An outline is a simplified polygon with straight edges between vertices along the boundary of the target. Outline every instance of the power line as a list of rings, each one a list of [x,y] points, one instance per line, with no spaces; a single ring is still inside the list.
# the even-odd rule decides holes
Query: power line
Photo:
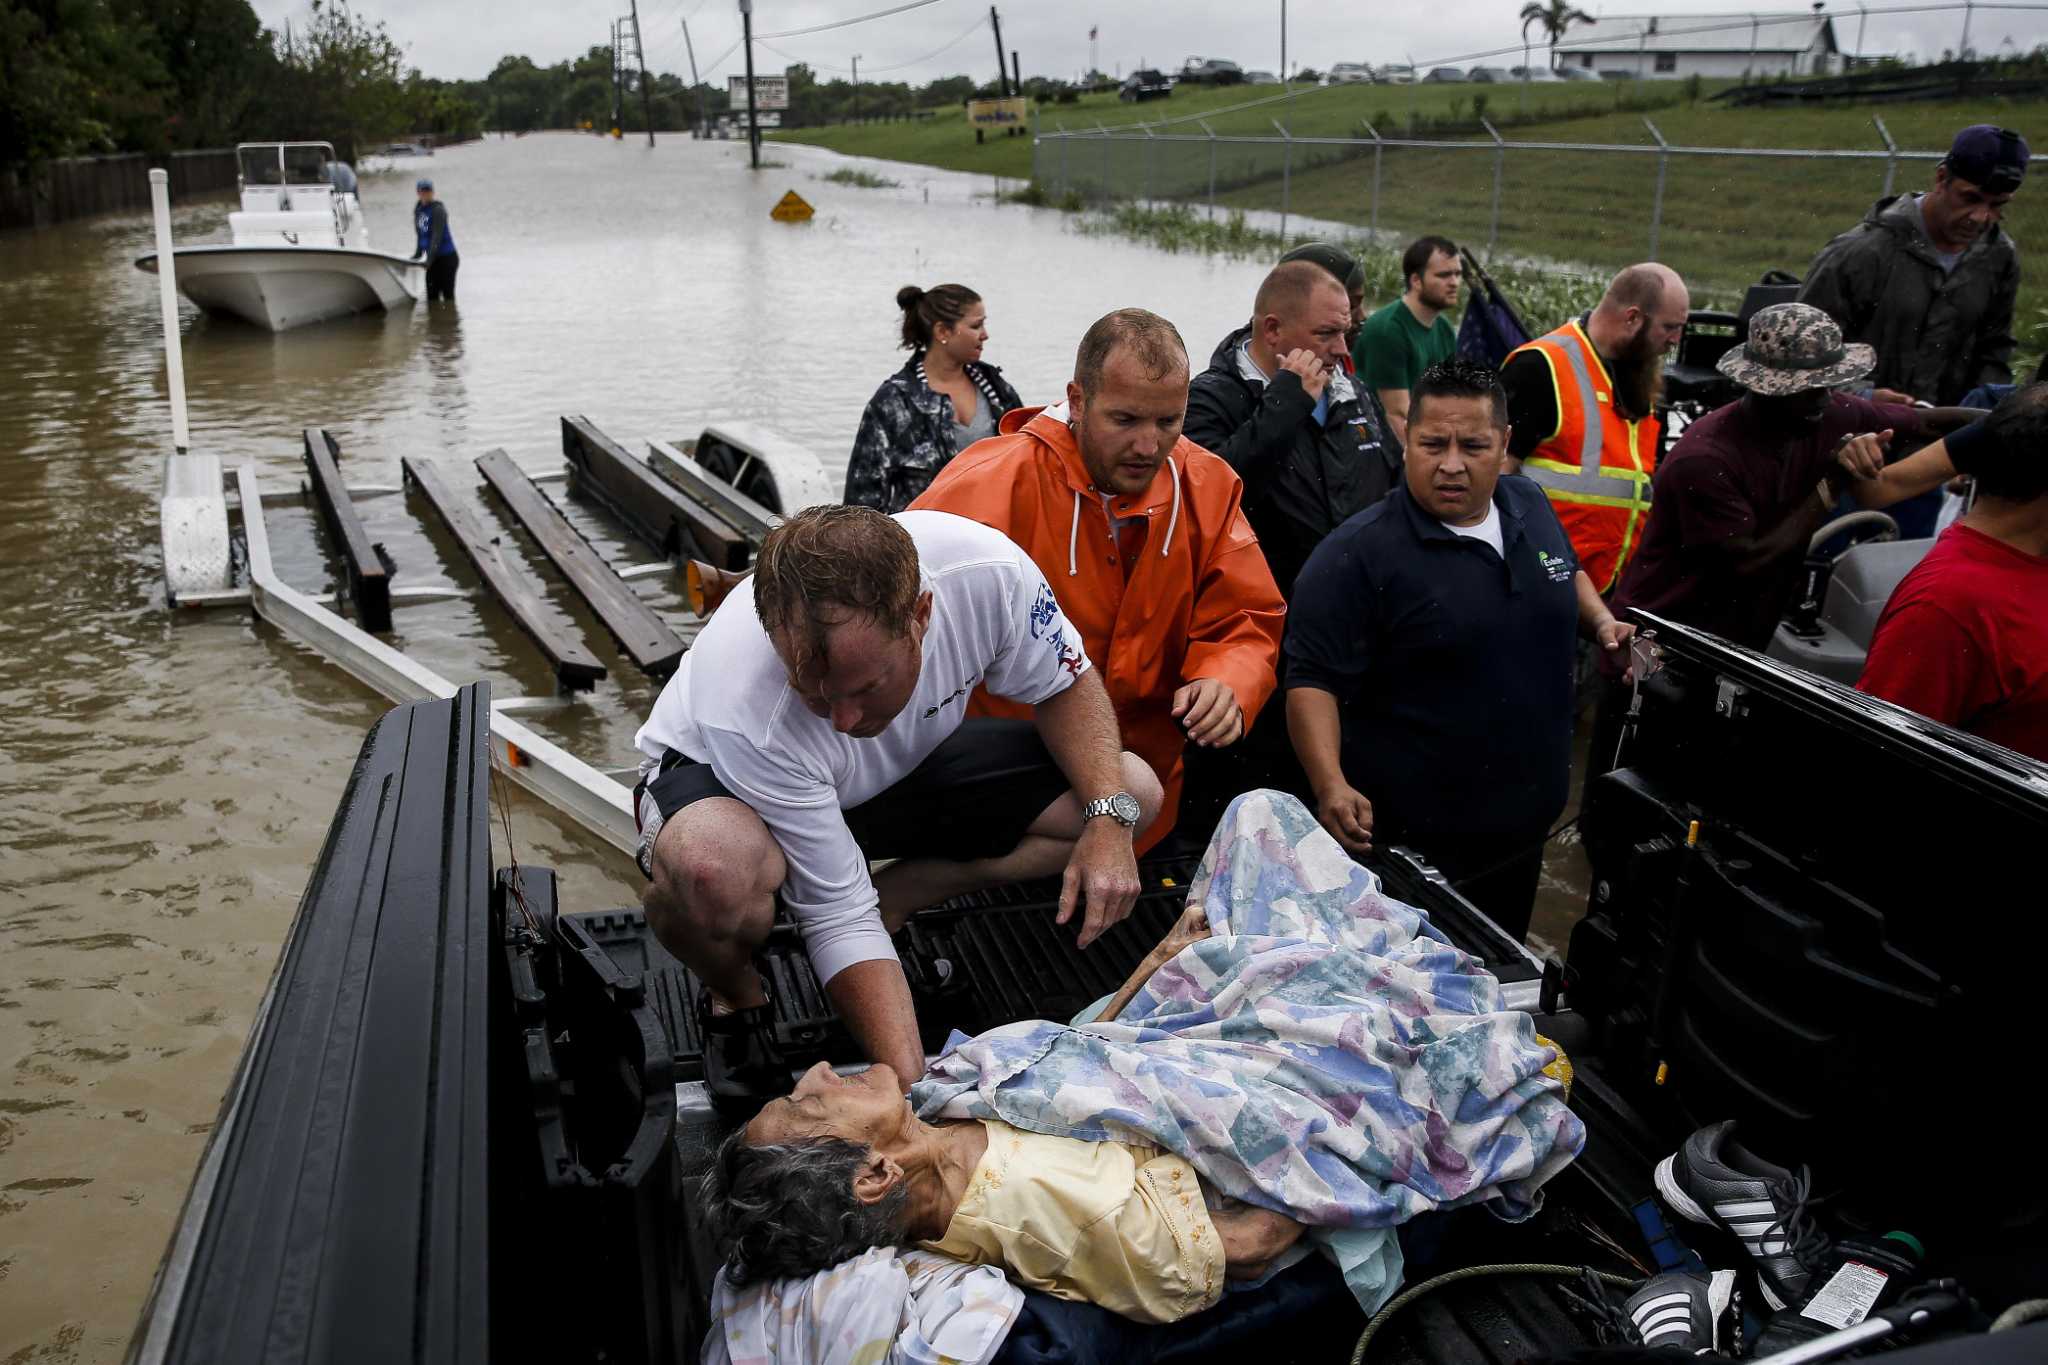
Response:
[[[869,68],[868,75],[877,75],[917,66],[936,59],[988,25],[986,16],[978,15],[970,26],[938,49],[918,58]],[[756,38],[759,45],[791,62],[800,62],[816,70],[823,70],[841,74],[850,74],[849,68],[794,55]]]
[[[833,30],[899,14],[941,2],[941,0],[910,0],[910,2],[846,19],[799,29],[755,35],[757,40],[789,38]]]

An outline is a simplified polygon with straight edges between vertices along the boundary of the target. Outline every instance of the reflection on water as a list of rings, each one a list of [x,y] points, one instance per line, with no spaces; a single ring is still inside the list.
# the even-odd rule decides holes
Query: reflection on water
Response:
[[[362,735],[386,703],[244,613],[166,616],[157,557],[155,504],[168,430],[155,280],[131,266],[153,247],[146,217],[117,217],[0,239],[0,783],[0,1195],[0,1358],[118,1360]],[[899,364],[893,294],[902,283],[968,282],[988,299],[992,358],[1031,403],[1058,395],[1084,327],[1114,305],[1148,306],[1177,322],[1198,365],[1247,310],[1262,269],[1072,233],[1060,214],[994,205],[986,180],[893,166],[894,191],[835,186],[815,178],[834,159],[805,147],[774,150],[790,166],[751,176],[733,144],[638,144],[552,134],[444,150],[430,165],[463,255],[458,304],[341,320],[278,336],[186,309],[181,327],[195,447],[257,465],[271,489],[299,484],[301,427],[333,431],[351,483],[397,484],[402,455],[446,461],[460,484],[477,482],[467,462],[498,446],[535,471],[559,462],[559,414],[582,412],[631,445],[692,435],[710,418],[752,419],[818,452],[838,480],[863,403]],[[489,678],[501,695],[549,690],[548,665],[493,601],[477,598],[400,609],[396,642],[451,679]],[[601,767],[629,760],[632,732],[655,695],[580,603],[558,586],[549,591],[613,671],[591,698],[531,723]],[[628,904],[638,891],[627,860],[512,793],[519,857],[559,868],[568,907]],[[397,582],[475,584],[474,573],[416,494],[364,500],[365,527],[397,560]],[[268,513],[279,571],[306,589],[335,586],[333,567],[311,512],[291,505]],[[412,237],[411,167],[362,180],[376,242],[402,254]],[[227,240],[226,203],[203,203],[175,214],[178,241]],[[580,527],[616,562],[645,557],[608,523],[571,507]],[[809,225],[772,224],[767,210],[793,187],[819,208]],[[685,628],[689,615],[666,589],[648,599]]]

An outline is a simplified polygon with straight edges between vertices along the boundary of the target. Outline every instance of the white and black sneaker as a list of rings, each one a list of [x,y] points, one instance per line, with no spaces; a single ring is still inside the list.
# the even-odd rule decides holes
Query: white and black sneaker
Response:
[[[1717,1270],[1705,1274],[1687,1271],[1669,1272],[1649,1279],[1629,1296],[1622,1307],[1637,1341],[1646,1348],[1680,1348],[1693,1355],[1716,1355],[1734,1351],[1740,1309],[1736,1307],[1735,1270]]]
[[[1735,1141],[1733,1120],[1704,1127],[1689,1137],[1678,1152],[1658,1163],[1654,1178],[1658,1193],[1674,1212],[1695,1223],[1722,1229],[1741,1243],[1751,1259],[1761,1294],[1774,1311],[1805,1302],[1813,1276],[1825,1260],[1831,1242],[1808,1212],[1810,1175],[1804,1166],[1795,1172],[1764,1160]]]

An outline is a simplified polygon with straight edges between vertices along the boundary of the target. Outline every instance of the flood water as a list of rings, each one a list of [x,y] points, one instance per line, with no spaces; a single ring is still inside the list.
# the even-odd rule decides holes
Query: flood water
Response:
[[[389,704],[241,610],[166,612],[155,513],[169,431],[156,281],[131,265],[154,244],[140,215],[0,237],[0,955],[0,1360],[119,1360],[363,734]],[[987,298],[994,360],[1030,403],[1057,397],[1085,326],[1112,306],[1144,305],[1177,322],[1198,362],[1245,313],[1263,268],[1076,234],[1061,214],[994,204],[988,180],[888,165],[897,189],[842,187],[817,178],[844,160],[800,146],[769,149],[785,166],[752,176],[736,143],[612,142],[561,133],[472,144],[362,181],[376,247],[408,254],[413,175],[432,173],[462,255],[457,305],[333,322],[279,337],[185,308],[182,329],[194,449],[257,464],[271,489],[299,484],[301,427],[333,431],[349,482],[397,484],[401,455],[441,460],[462,485],[477,482],[469,461],[499,446],[536,473],[559,464],[559,415],[580,412],[628,444],[690,436],[715,417],[753,420],[817,452],[837,485],[862,405],[896,367],[894,291],[902,284],[963,280]],[[550,691],[547,664],[493,603],[483,599],[399,608],[397,642],[451,679],[490,679],[500,696]],[[612,673],[587,700],[528,722],[600,767],[631,762],[631,735],[656,693],[581,609],[559,595]],[[637,875],[627,858],[514,792],[517,856],[561,871],[565,909],[597,909],[637,900]],[[397,583],[477,583],[416,495],[362,502],[366,527],[397,559]],[[334,586],[311,511],[287,505],[267,514],[281,572],[298,587]],[[226,201],[180,207],[173,218],[179,243],[228,240]],[[791,188],[818,206],[811,224],[770,223],[768,209]],[[588,519],[583,526],[619,561],[645,557]],[[671,591],[649,599],[679,622],[691,619]]]

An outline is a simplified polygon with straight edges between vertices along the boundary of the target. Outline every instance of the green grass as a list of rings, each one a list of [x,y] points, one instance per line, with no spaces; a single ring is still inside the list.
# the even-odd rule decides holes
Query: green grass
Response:
[[[1121,103],[1114,94],[1086,95],[1077,103],[1035,106],[1031,132],[1134,128],[1142,122],[1168,132],[1201,133],[1191,119],[1202,116],[1219,135],[1272,135],[1275,118],[1300,137],[1361,135],[1363,120],[1372,120],[1384,136],[1396,136],[1413,120],[1420,124],[1452,117],[1471,119],[1475,95],[1485,95],[1489,117],[1505,130],[1521,117],[1523,88],[1511,85],[1348,85],[1336,87],[1299,87],[1290,100],[1276,87],[1181,88],[1170,99],[1137,105]],[[772,139],[820,146],[851,155],[897,160],[956,170],[1023,179],[1033,176],[1031,136],[991,136],[977,145],[963,108],[953,107],[916,121],[775,130]],[[1617,100],[1668,101],[1682,97],[1681,87],[1675,82],[1534,85],[1527,89],[1531,117],[1558,117],[1565,111],[1611,110]]]
[[[816,178],[826,182],[853,187],[873,189],[897,188],[900,182],[863,170],[852,168],[841,168]]]

